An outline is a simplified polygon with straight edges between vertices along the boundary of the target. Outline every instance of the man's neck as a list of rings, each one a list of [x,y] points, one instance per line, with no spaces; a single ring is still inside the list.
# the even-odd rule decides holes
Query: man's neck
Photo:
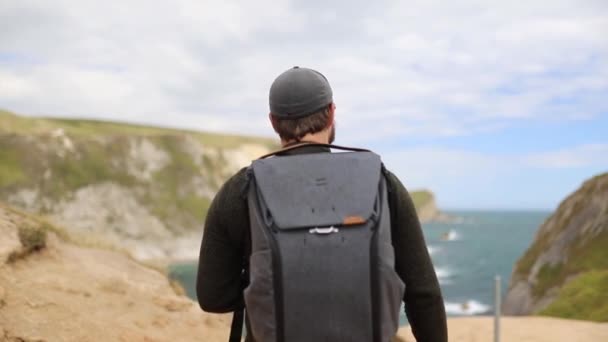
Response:
[[[294,145],[300,143],[315,143],[328,144],[329,140],[327,136],[324,134],[308,134],[299,140],[282,140],[281,143],[283,147]]]

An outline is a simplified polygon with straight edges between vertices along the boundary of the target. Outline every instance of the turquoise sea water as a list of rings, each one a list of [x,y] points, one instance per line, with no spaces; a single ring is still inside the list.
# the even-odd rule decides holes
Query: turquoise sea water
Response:
[[[458,218],[450,223],[430,223],[423,226],[426,241],[441,285],[448,316],[491,314],[493,307],[494,276],[499,274],[502,278],[503,295],[507,288],[513,265],[531,243],[538,228],[549,214],[548,212],[528,211],[460,211],[447,213]],[[181,282],[190,297],[195,298],[196,262],[171,265],[170,277]]]

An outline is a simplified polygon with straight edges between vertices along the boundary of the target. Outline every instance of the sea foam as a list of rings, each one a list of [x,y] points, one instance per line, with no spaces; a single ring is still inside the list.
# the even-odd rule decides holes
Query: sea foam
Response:
[[[445,304],[446,313],[449,315],[457,315],[466,316],[484,314],[489,313],[491,308],[487,305],[475,300],[467,300],[461,303],[447,302]]]
[[[430,255],[433,255],[440,251],[440,247],[436,246],[427,246],[428,251]]]

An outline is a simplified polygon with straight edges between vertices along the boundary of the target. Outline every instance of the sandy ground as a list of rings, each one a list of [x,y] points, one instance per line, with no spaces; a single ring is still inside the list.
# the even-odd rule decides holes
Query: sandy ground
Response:
[[[541,317],[502,317],[501,322],[501,342],[584,342],[608,342],[608,323],[597,323]],[[448,320],[449,341],[458,342],[462,341],[471,342],[488,342],[493,341],[493,317],[475,317],[473,318],[453,318]],[[400,329],[399,335],[409,342],[415,341],[408,327]]]
[[[19,246],[15,226],[21,224],[22,217],[5,211],[0,205],[0,341],[40,342],[69,341],[79,342],[94,341],[154,342],[167,341],[227,341],[230,316],[204,314],[194,302],[183,296],[177,295],[161,272],[143,266],[122,253],[98,249],[84,248],[65,243],[51,235],[47,249],[11,264],[5,263],[8,253]]]

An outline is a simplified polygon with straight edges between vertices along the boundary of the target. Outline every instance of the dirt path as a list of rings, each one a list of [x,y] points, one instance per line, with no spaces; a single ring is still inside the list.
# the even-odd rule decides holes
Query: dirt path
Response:
[[[16,229],[24,218],[0,208],[0,341],[20,341],[24,342],[43,341],[123,341],[127,342],[184,341],[226,341],[230,317],[204,314],[194,302],[185,297],[176,295],[165,276],[160,272],[143,266],[122,253],[98,249],[84,248],[63,242],[53,235],[49,236],[49,246],[44,250],[11,264],[4,263],[8,253],[19,246]]]

